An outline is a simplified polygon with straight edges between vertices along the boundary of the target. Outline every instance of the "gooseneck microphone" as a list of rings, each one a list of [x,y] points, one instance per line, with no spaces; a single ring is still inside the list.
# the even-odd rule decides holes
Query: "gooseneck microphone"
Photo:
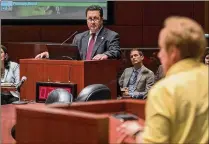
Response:
[[[25,77],[24,75],[21,79],[21,80],[15,87],[20,94],[20,89],[23,84],[27,79],[26,75]],[[19,101],[15,101],[11,103],[14,104],[19,105],[23,104],[27,104],[27,102],[23,101],[20,100],[20,96],[19,98]]]
[[[77,31],[76,31],[71,35],[66,39],[66,40],[61,43],[61,45],[62,45],[70,39],[76,34],[79,32]]]
[[[15,86],[18,92],[20,92],[20,89],[23,84],[27,79],[26,75],[25,77],[24,75],[21,79],[21,81]]]

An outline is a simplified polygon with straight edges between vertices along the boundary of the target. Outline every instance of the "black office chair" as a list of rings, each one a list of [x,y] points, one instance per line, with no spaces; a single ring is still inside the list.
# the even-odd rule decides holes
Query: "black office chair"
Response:
[[[49,104],[60,103],[69,103],[73,102],[73,95],[66,90],[64,89],[59,88],[57,89],[56,89],[50,92],[45,102],[45,104]]]
[[[50,92],[45,103],[46,104],[54,104],[56,103],[61,104],[65,103],[69,104],[69,103],[73,102],[73,98],[72,94],[70,94],[67,90],[59,88],[60,89],[56,89]],[[17,125],[14,125],[11,130],[11,134],[14,139],[15,139],[15,132],[16,134],[15,126]]]
[[[17,125],[14,125],[11,130],[11,134],[13,138],[14,140],[16,136],[15,135],[15,126]]]
[[[106,100],[111,99],[111,94],[110,89],[106,86],[102,84],[94,84],[90,85],[86,87],[81,91],[77,97],[78,98],[74,101],[79,102],[89,101],[100,100]]]

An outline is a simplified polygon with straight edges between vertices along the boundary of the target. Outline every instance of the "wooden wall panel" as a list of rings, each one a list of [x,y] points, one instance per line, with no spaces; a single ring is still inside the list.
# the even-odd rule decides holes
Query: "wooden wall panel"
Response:
[[[143,40],[142,44],[143,42],[143,47],[157,47],[158,45],[158,37],[161,27],[162,26],[144,26],[143,29]]]
[[[205,24],[204,19],[204,3],[205,5],[204,1],[195,1],[194,4],[194,19],[199,22],[202,26],[204,29],[205,25],[204,22]]]
[[[40,33],[41,27],[39,26],[2,26],[1,29],[1,41],[4,42],[14,42],[14,41],[18,42],[22,42],[29,41],[36,42],[41,40],[40,37]]]
[[[164,20],[169,16],[173,15],[177,15],[191,17],[192,19],[193,15],[193,2],[188,2],[176,1],[170,2],[172,1],[165,1],[163,2],[156,1],[152,2],[144,2],[143,9],[143,26],[156,26],[156,25],[160,26],[162,25]]]
[[[128,26],[132,25],[132,26],[136,25],[134,26],[142,25],[142,17],[143,3],[138,1],[137,3],[137,1],[133,2],[134,1],[130,2],[122,1],[124,2],[116,2],[115,5],[115,25],[119,25]]]
[[[117,32],[118,34],[119,32],[120,38],[120,46],[123,47],[133,47],[142,46],[142,27],[140,26],[108,26],[108,28]]]
[[[205,19],[204,17],[205,22],[204,20],[205,28],[205,32],[209,34],[209,1],[205,1],[204,4],[205,11],[204,15]],[[208,38],[208,42],[209,44],[209,40]]]
[[[114,13],[114,17],[115,21],[114,25],[109,25],[108,27],[113,30],[119,33],[121,38],[121,47],[134,47],[141,46],[139,47],[157,46],[157,39],[160,27],[162,26],[164,19],[171,15],[178,15],[187,16],[193,18],[203,25],[207,22],[208,24],[208,19],[206,19],[205,8],[205,4],[209,3],[198,1],[165,1],[161,2],[157,1],[115,1]],[[53,26],[2,26],[2,42],[12,42],[10,41],[18,42],[36,41],[53,42],[62,42],[70,35],[77,30],[81,32],[88,29],[86,25],[82,25],[72,26],[73,25],[66,26],[57,25]],[[69,40],[70,43],[73,40]]]
[[[74,26],[68,25],[70,26],[43,26],[41,30],[41,40],[45,42],[62,42],[72,35],[74,32],[79,31],[77,32],[82,32],[88,29],[87,26],[83,25],[78,26]],[[70,38],[68,42],[72,42],[73,38],[73,36],[71,40]]]

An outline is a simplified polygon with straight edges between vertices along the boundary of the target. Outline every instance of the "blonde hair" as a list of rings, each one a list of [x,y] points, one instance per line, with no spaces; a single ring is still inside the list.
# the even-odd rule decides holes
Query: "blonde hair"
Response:
[[[204,35],[204,32],[201,26],[195,21],[189,18],[185,17],[172,16],[172,17],[167,18],[164,22],[164,28],[166,31],[165,46],[169,51],[170,46],[175,45],[180,51],[182,59],[187,58],[193,58],[198,59],[200,60],[203,55],[207,45],[207,43],[206,39]]]

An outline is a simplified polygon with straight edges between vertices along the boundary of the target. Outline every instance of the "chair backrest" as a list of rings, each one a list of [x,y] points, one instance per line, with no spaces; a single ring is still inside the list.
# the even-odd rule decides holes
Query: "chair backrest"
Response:
[[[16,133],[15,135],[16,131],[15,130],[16,124],[12,127],[11,132],[11,134],[14,140],[15,139],[16,141]]]
[[[111,94],[110,89],[106,86],[102,84],[93,84],[91,85],[90,85],[84,88],[79,94],[76,100],[74,101],[79,102],[79,101],[81,102],[86,101],[101,100],[106,100],[111,99]]]
[[[68,92],[68,91],[64,89],[63,89],[60,88],[56,89],[50,92],[46,100],[45,104],[60,103],[69,103],[73,102],[73,95]]]
[[[68,91],[64,89],[59,88],[57,89],[56,89],[50,92],[46,100],[45,104],[48,104],[61,103],[59,104],[64,103],[68,103],[68,104],[72,102],[73,102],[73,95],[68,92]],[[12,127],[11,132],[11,134],[14,139],[16,138],[16,130],[15,128],[16,124]]]

